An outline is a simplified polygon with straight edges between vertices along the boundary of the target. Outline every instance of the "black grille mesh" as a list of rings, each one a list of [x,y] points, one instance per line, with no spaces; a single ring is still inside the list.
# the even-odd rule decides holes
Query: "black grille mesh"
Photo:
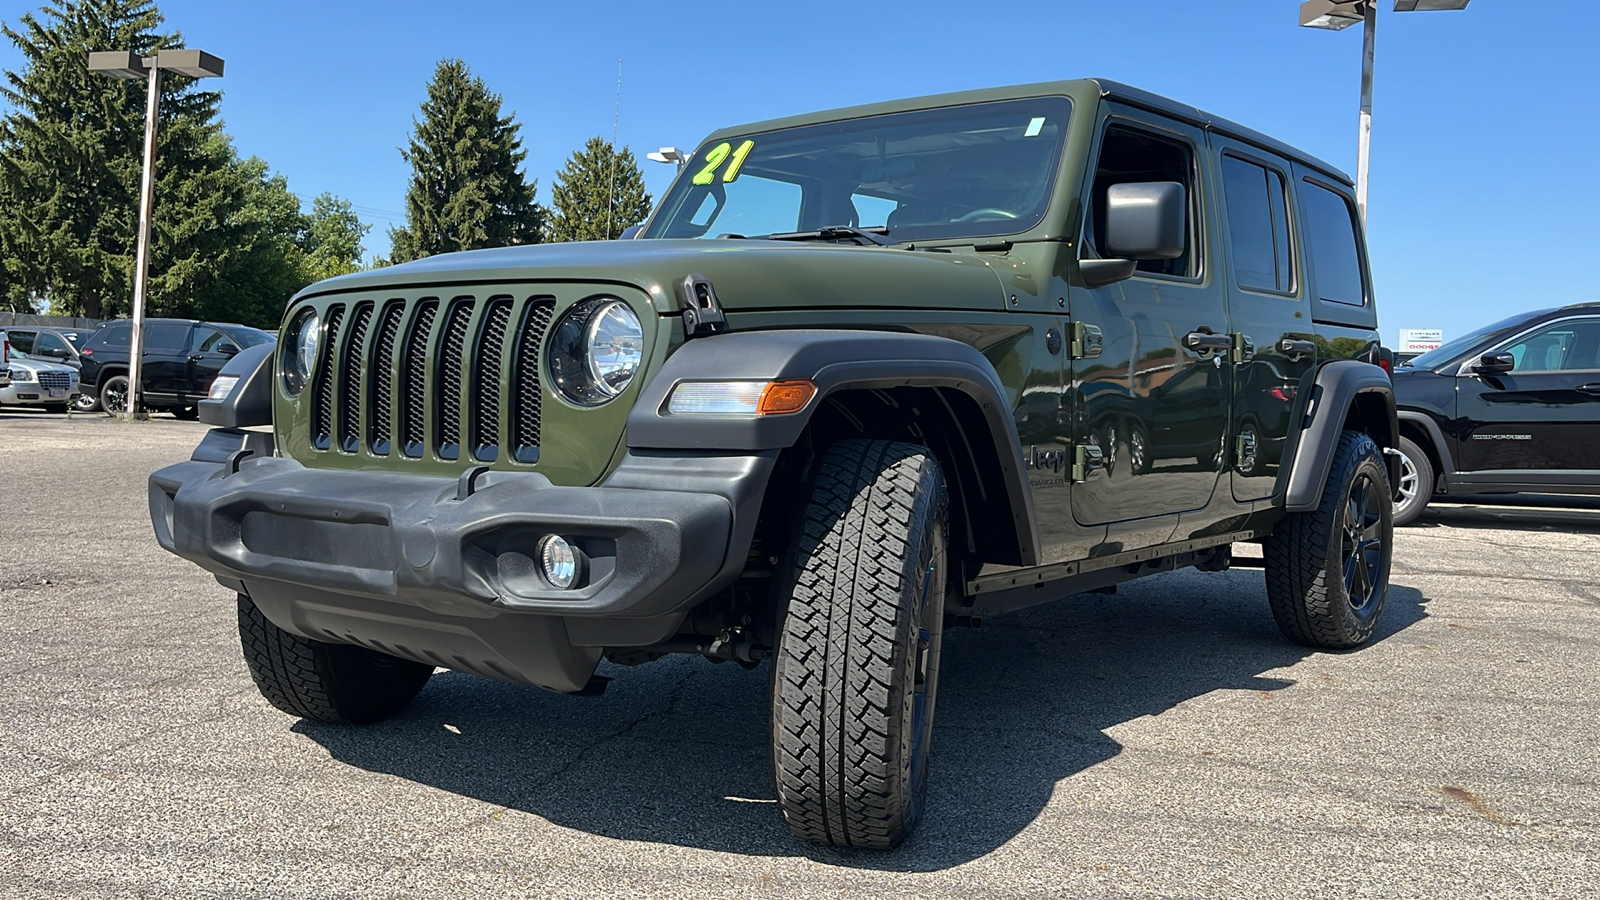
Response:
[[[313,445],[319,449],[326,449],[330,446],[333,420],[334,354],[339,340],[340,327],[343,321],[345,309],[341,304],[329,308],[325,329],[318,355],[313,401]]]
[[[339,446],[345,452],[354,454],[360,447],[360,379],[363,368],[365,345],[374,306],[371,302],[356,305],[348,341],[341,350],[339,395],[340,401],[340,413]]]
[[[511,297],[491,298],[484,318],[477,351],[474,357],[473,383],[470,390],[473,403],[473,456],[481,461],[492,462],[498,457],[500,392],[504,342],[512,306]]]
[[[442,459],[459,459],[461,438],[461,392],[463,364],[468,326],[474,308],[471,301],[458,300],[449,307],[439,350],[439,366],[435,379],[436,395],[438,453]]]
[[[511,440],[513,458],[521,462],[537,462],[540,439],[542,406],[541,385],[541,352],[556,303],[553,298],[536,298],[527,304],[519,334],[515,375],[515,391]]]
[[[407,456],[421,457],[424,445],[425,411],[425,382],[428,356],[427,348],[438,306],[436,300],[423,300],[419,307],[405,341],[401,391],[402,452]]]
[[[370,443],[373,453],[386,456],[390,451],[392,423],[392,386],[391,377],[396,339],[405,309],[403,301],[385,307],[370,359],[370,394],[371,400]]]
[[[315,449],[388,456],[396,450],[415,459],[431,449],[441,459],[493,463],[504,455],[521,464],[538,462],[542,419],[542,354],[557,302],[552,297],[535,297],[524,302],[502,293],[482,301],[470,296],[385,300],[381,298],[331,305],[324,310],[324,332],[309,393],[311,439]]]

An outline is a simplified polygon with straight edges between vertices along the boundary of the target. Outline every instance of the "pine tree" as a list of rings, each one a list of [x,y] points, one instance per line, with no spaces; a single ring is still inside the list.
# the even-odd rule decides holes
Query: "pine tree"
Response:
[[[642,222],[650,212],[652,200],[644,187],[643,176],[629,148],[614,153],[612,143],[595,136],[587,142],[585,148],[571,155],[552,189],[554,211],[550,235],[552,241],[579,241],[617,239],[625,228]]]
[[[127,48],[142,56],[183,45],[181,34],[160,32],[163,19],[153,0],[59,0],[0,29],[19,48],[26,63],[21,72],[7,72],[3,93],[12,108],[0,122],[0,263],[10,301],[43,299],[53,313],[101,318],[127,314],[131,303],[143,143],[146,85],[141,81],[116,81],[86,70],[90,51]],[[268,325],[275,322],[287,296],[304,283],[298,246],[305,222],[281,178],[268,176],[264,162],[239,159],[218,120],[219,93],[196,90],[193,80],[164,72],[160,101],[148,313],[204,316]]]
[[[407,226],[390,230],[392,250],[389,260],[397,263],[445,252],[534,243],[542,238],[545,211],[535,203],[537,183],[526,180],[520,168],[527,154],[522,148],[514,115],[501,116],[501,96],[491,93],[481,79],[473,77],[463,61],[452,58],[439,62],[408,147],[400,153],[414,172],[406,198]]]

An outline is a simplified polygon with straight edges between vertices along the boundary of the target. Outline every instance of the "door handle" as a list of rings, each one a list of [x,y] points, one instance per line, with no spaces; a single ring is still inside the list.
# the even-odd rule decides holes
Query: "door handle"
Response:
[[[1192,331],[1184,336],[1183,343],[1186,349],[1199,352],[1212,351],[1220,351],[1230,349],[1232,345],[1232,337],[1226,334],[1214,334],[1198,331]]]
[[[1584,393],[1596,395],[1600,395],[1600,382],[1582,385],[1576,388],[1577,390]]]
[[[1285,338],[1279,342],[1278,347],[1279,352],[1288,355],[1294,356],[1309,355],[1315,353],[1316,347],[1312,341],[1306,340]]]
[[[204,358],[202,355],[197,354],[193,355],[189,355],[187,359],[192,362],[198,362],[203,360]]]

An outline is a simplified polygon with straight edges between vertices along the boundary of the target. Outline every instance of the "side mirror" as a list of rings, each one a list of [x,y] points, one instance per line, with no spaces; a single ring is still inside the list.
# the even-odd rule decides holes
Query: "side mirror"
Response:
[[[1516,358],[1510,352],[1484,353],[1473,366],[1474,371],[1485,373],[1504,373],[1514,371],[1516,364]]]
[[[50,348],[43,351],[43,355],[54,358],[63,359],[67,357],[68,355],[67,351],[59,348]]]
[[[225,342],[219,342],[216,348],[216,352],[223,355],[232,356],[240,352],[240,348],[233,343]]]
[[[1135,260],[1150,259],[1171,259],[1181,257],[1186,249],[1187,206],[1185,189],[1181,184],[1173,182],[1111,184],[1107,191],[1105,251],[1109,256]]]

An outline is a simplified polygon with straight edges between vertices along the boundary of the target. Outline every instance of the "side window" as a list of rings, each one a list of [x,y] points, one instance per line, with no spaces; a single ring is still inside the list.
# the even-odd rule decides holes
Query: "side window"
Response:
[[[177,324],[162,323],[158,324],[145,324],[143,335],[143,351],[180,351],[184,349],[191,326],[187,324]]]
[[[1284,182],[1279,172],[1234,156],[1223,156],[1221,167],[1235,281],[1243,289],[1290,294],[1294,289],[1293,256],[1290,248]]]
[[[1546,372],[1600,369],[1600,319],[1587,318],[1558,322],[1536,332],[1505,348],[1516,359],[1515,372]]]
[[[195,352],[206,353],[217,353],[217,345],[224,342],[233,343],[221,332],[215,329],[202,326],[197,326],[194,338],[195,342]]]
[[[8,336],[10,344],[19,351],[32,355],[35,345],[34,333],[23,331],[11,331]]]
[[[68,349],[66,342],[58,335],[50,333],[40,333],[38,337],[38,352],[60,358],[71,358],[72,354]]]
[[[124,347],[129,347],[131,339],[131,328],[125,325],[108,327],[98,332],[91,346]]]
[[[1140,260],[1137,265],[1138,272],[1183,277],[1198,276],[1196,241],[1194,155],[1192,149],[1184,142],[1113,123],[1105,132],[1091,190],[1090,239],[1097,251],[1104,246],[1107,190],[1114,184],[1152,182],[1177,182],[1184,186],[1190,205],[1189,220],[1186,227],[1186,247],[1184,255],[1174,259]]]
[[[1358,306],[1366,306],[1362,264],[1356,239],[1356,223],[1355,210],[1343,196],[1306,178],[1301,193],[1303,232],[1309,246],[1311,263],[1318,295],[1323,301]]]

